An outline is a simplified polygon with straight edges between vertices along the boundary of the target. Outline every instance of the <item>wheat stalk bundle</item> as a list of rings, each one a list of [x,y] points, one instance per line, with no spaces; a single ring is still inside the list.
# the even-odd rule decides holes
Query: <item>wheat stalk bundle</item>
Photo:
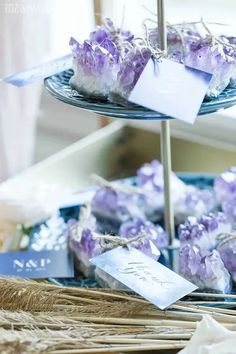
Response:
[[[89,289],[57,286],[47,282],[38,282],[31,280],[12,278],[0,278],[0,352],[4,354],[17,353],[50,353],[54,354],[93,353],[106,353],[164,351],[169,350],[173,353],[177,352],[186,345],[186,341],[190,339],[196,327],[198,321],[202,318],[203,314],[209,314],[227,328],[236,331],[236,311],[233,307],[235,298],[224,294],[221,296],[213,294],[196,294],[191,298],[200,300],[186,301],[179,301],[163,312],[140,297],[106,289]],[[225,307],[213,307],[219,304]],[[208,300],[202,300],[203,295]],[[230,301],[226,301],[227,296]]]

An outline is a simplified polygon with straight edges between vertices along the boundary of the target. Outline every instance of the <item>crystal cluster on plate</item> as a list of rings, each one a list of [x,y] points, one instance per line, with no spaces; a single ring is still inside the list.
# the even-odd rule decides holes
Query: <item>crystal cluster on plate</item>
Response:
[[[156,260],[166,261],[166,251],[168,247],[168,236],[160,224],[163,220],[164,200],[163,165],[158,161],[154,160],[141,166],[138,170],[131,189],[127,181],[108,182],[97,188],[88,206],[82,207],[79,220],[69,220],[68,225],[70,246],[75,256],[77,270],[86,277],[95,278],[101,286],[108,286],[114,288],[123,288],[122,284],[101,270],[94,267],[88,260],[114,247],[131,242],[131,245]],[[235,279],[236,271],[234,256],[236,249],[236,239],[232,235],[233,226],[223,211],[217,211],[220,207],[220,198],[216,191],[217,177],[215,181],[215,187],[202,189],[195,186],[189,185],[172,172],[171,177],[171,187],[174,204],[175,219],[181,244],[180,257],[180,273],[202,289],[210,289],[215,291],[226,292],[230,291],[233,279]]]
[[[217,205],[216,199],[212,190],[208,189],[200,189],[194,186],[185,184],[173,171],[171,174],[171,185],[172,199],[174,206],[174,211],[176,224],[178,224],[186,219],[187,216],[192,216],[199,217],[215,209]],[[163,217],[164,201],[164,191],[163,168],[162,164],[159,161],[155,160],[150,163],[144,164],[137,172],[137,185],[143,189],[145,193],[142,199],[142,203],[146,217],[152,221],[156,221]]]
[[[214,189],[216,197],[221,206],[222,209],[225,213],[230,222],[234,224],[236,223],[236,168],[235,166],[230,168],[215,179],[214,184]]]
[[[92,214],[90,206],[81,207],[79,220],[72,219],[68,221],[69,243],[70,247],[75,256],[77,270],[87,277],[93,278],[95,274],[94,266],[89,261],[90,259],[110,249],[114,246],[122,245],[131,240],[133,246],[149,256],[157,260],[160,255],[159,249],[167,247],[168,241],[167,235],[160,225],[155,225],[149,221],[140,219],[131,219],[128,221],[121,222],[119,231],[117,235],[100,232],[103,227],[102,222],[99,223],[94,215]]]
[[[198,219],[194,217],[188,217],[184,224],[179,225],[178,233],[181,245],[180,256],[180,272],[183,276],[197,285],[200,289],[208,289],[226,293],[230,291],[232,286],[232,280],[235,281],[236,259],[235,260],[236,250],[236,238],[233,231],[233,227],[223,212],[205,215]]]
[[[73,55],[74,74],[70,81],[71,87],[81,94],[93,99],[104,100],[108,99],[117,103],[123,104],[127,104],[127,99],[138,80],[147,63],[151,57],[157,61],[164,56],[170,59],[194,68],[213,74],[207,93],[207,98],[212,98],[216,97],[229,85],[235,85],[236,79],[236,37],[231,37],[222,35],[218,36],[212,34],[204,22],[200,21],[198,25],[189,23],[185,23],[176,25],[168,25],[167,32],[167,42],[168,44],[167,53],[162,53],[158,47],[158,33],[157,28],[147,28],[145,25],[145,32],[142,38],[136,36],[129,31],[120,28],[116,28],[110,19],[106,19],[103,25],[96,28],[90,35],[88,39],[81,43],[71,37],[70,44]]]

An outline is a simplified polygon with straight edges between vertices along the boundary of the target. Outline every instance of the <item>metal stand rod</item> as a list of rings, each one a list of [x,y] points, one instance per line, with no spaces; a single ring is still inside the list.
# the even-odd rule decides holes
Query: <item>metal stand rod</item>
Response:
[[[175,238],[174,217],[172,201],[171,192],[171,183],[170,179],[171,171],[171,157],[170,134],[170,128],[169,121],[161,121],[161,150],[163,167],[164,187],[164,192],[165,206],[164,210],[165,228],[169,236],[171,246]]]
[[[168,120],[161,122],[161,149],[163,169],[164,186],[165,212],[165,228],[168,233],[170,240],[170,245],[172,245],[175,239],[174,218],[173,208],[171,194],[170,175],[171,177],[171,155],[170,132],[170,125]],[[167,50],[167,46],[166,25],[165,21],[164,0],[157,0],[158,25],[158,35],[159,45],[160,49],[164,51]]]

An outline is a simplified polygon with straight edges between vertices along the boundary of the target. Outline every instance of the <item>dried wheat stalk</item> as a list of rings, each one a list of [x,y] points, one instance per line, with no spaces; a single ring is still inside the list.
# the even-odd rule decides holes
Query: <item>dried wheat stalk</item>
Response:
[[[228,308],[215,308],[208,306],[219,303],[215,299],[223,299],[225,297],[206,294],[211,300],[207,301],[179,301],[165,311],[161,311],[145,300],[138,297],[115,291],[103,289],[88,289],[61,287],[44,282],[11,278],[0,278],[0,353],[6,354],[17,353],[48,353],[61,354],[66,353],[70,354],[77,353],[99,353],[160,350],[174,349],[178,350],[186,345],[186,340],[190,339],[202,314],[209,314],[227,328],[236,331],[236,310],[230,307],[234,304],[233,301],[227,302],[221,300],[222,305],[229,304]],[[195,297],[201,297],[198,293]]]

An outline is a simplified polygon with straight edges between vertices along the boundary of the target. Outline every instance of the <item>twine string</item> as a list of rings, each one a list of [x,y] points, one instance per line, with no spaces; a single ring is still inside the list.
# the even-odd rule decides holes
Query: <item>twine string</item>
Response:
[[[146,237],[146,234],[140,234],[132,238],[128,239],[124,237],[109,235],[110,234],[103,235],[95,234],[94,232],[93,237],[94,240],[98,240],[101,247],[101,248],[106,249],[112,249],[120,246],[123,247],[127,247],[130,245],[135,243],[140,244],[143,242]]]
[[[151,194],[149,193],[143,189],[137,186],[130,185],[121,183],[114,182],[110,182],[105,179],[102,177],[92,173],[91,178],[102,187],[106,187],[114,190],[118,192],[128,193],[133,194],[144,195]]]
[[[141,233],[134,237],[129,239],[127,238],[115,235],[105,234],[107,235],[102,235],[95,232],[91,231],[93,240],[98,240],[101,248],[104,249],[111,249],[115,248],[119,246],[124,247],[128,247],[128,245],[136,243],[137,244],[142,244],[147,235],[143,233]],[[91,214],[91,207],[89,204],[81,208],[80,211],[79,219],[78,223],[73,226],[71,230],[73,238],[74,239],[79,242],[81,242],[83,229],[84,230],[86,228],[86,224]]]
[[[236,232],[231,232],[233,233],[221,233],[217,235],[216,239],[220,241],[219,242],[217,246],[218,247],[219,247],[231,241],[236,239]]]
[[[217,44],[219,44],[223,46],[232,48],[232,49],[236,50],[236,45],[226,42],[226,37],[225,40],[221,39],[222,38],[217,37],[211,32],[209,28],[204,21],[202,17],[200,21],[200,22],[206,31],[207,33],[207,38],[209,42],[213,46]]]

